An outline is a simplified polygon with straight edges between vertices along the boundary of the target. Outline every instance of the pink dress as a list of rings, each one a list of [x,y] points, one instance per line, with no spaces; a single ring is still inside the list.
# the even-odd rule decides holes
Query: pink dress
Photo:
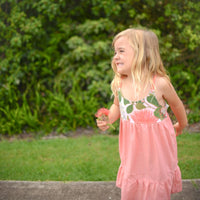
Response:
[[[152,89],[146,97],[141,100],[134,102],[124,98],[119,88],[118,94],[121,117],[120,121],[119,150],[121,162],[117,177],[116,185],[121,188],[121,200],[170,200],[171,193],[181,192],[182,188],[181,172],[178,166],[176,137],[172,123],[167,113],[168,105],[162,106],[159,104],[156,98],[154,89]]]

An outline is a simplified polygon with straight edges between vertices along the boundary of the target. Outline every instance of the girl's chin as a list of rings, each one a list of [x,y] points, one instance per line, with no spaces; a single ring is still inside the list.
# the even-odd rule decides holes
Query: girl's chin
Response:
[[[122,76],[128,76],[128,74],[122,70],[118,69],[117,72]]]
[[[120,74],[123,74],[124,72],[124,70],[120,68],[117,68],[117,72]]]

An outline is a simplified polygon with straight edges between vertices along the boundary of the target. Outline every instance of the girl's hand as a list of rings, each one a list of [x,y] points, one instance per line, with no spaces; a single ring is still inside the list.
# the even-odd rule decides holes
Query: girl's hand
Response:
[[[174,127],[176,135],[177,136],[182,134],[182,132],[183,128],[181,128],[178,122],[175,124],[174,123]]]
[[[106,124],[109,122],[105,121],[101,121],[97,119],[97,121],[96,119],[97,125],[99,128],[100,129],[103,131],[105,131],[110,127]]]

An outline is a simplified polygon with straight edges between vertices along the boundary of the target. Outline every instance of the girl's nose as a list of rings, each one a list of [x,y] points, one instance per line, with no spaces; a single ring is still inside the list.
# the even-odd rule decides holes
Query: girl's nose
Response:
[[[119,54],[117,53],[115,53],[114,58],[115,60],[119,59]]]

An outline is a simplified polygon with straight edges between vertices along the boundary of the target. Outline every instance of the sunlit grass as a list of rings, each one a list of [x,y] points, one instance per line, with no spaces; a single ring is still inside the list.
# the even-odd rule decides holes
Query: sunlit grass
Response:
[[[179,165],[181,169],[182,173],[182,177],[185,179],[196,178],[200,178],[200,135],[199,133],[197,134],[184,134],[177,137],[178,151]]]
[[[4,141],[0,143],[0,179],[2,180],[6,179],[15,180],[60,180],[64,181],[93,180],[99,181],[104,180],[111,180],[115,179],[119,164],[118,147],[118,138],[104,135],[97,135],[90,137],[68,138],[64,139],[42,140],[35,140],[30,142],[26,141],[16,141],[12,142]]]
[[[65,181],[77,181],[81,180],[86,181],[108,181],[115,180],[120,162],[118,151],[118,136],[98,135],[91,136],[84,136],[76,138],[56,139],[47,140],[37,139],[30,141],[24,140],[12,141],[12,142],[5,140],[0,142],[0,180],[30,180],[34,181],[39,180],[44,181],[48,180]],[[200,134],[185,134],[177,137],[178,145],[179,164],[182,172],[182,178],[186,179],[191,178],[200,178],[200,159],[199,155],[200,145]]]

